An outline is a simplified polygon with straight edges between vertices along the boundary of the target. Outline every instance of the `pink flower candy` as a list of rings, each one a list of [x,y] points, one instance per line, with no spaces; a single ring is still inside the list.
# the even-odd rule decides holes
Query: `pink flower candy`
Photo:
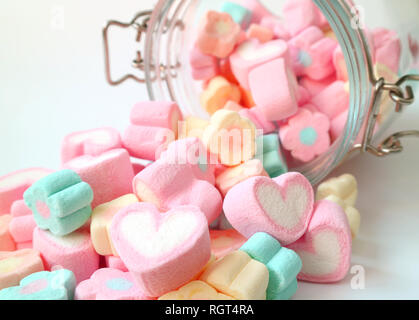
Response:
[[[151,298],[146,296],[139,288],[136,284],[132,275],[128,272],[123,272],[119,270],[107,268],[103,268],[96,271],[91,278],[80,283],[76,288],[75,297],[76,300],[150,300]]]
[[[330,147],[330,138],[329,134],[330,122],[327,116],[318,112],[312,112],[305,108],[300,108],[296,115],[290,118],[287,124],[281,127],[279,132],[282,144],[285,149],[291,151],[292,156],[298,160],[305,162],[308,162],[317,156],[325,152]]]
[[[205,17],[195,45],[201,50],[203,54],[210,55],[220,58],[226,58],[231,54],[239,40],[241,35],[241,27],[233,21],[232,17],[227,13],[222,13],[214,11],[208,11]]]

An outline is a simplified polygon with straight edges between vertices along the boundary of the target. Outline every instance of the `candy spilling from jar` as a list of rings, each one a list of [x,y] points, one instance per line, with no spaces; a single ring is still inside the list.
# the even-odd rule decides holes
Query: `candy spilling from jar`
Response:
[[[274,163],[280,158],[277,135],[262,136],[263,153],[258,159],[249,147],[251,157],[234,157],[228,148],[211,150],[211,140],[228,125],[253,132],[255,128],[250,121],[228,111],[216,121],[212,120],[203,140],[196,137],[177,139],[171,134],[182,118],[177,104],[165,102],[143,102],[135,105],[131,112],[130,123],[122,136],[113,128],[102,128],[69,134],[62,142],[62,167],[57,171],[35,168],[18,171],[0,178],[0,299],[180,299],[204,299],[215,300],[238,299],[258,299],[281,300],[289,299],[297,292],[298,280],[319,283],[337,282],[345,277],[350,266],[352,238],[357,235],[361,216],[354,207],[357,196],[357,184],[354,176],[348,175],[326,181],[318,187],[316,197],[310,182],[299,172],[285,172],[272,179],[267,172],[279,172]],[[141,156],[153,161],[145,167],[129,156]]]
[[[281,19],[272,15],[256,1],[246,1],[226,2],[216,11],[208,11],[202,18],[194,46],[190,53],[190,66],[192,77],[198,81],[202,81],[201,106],[210,116],[221,109],[232,110],[251,120],[265,135],[274,132],[279,134],[281,150],[290,167],[294,167],[311,161],[328,150],[332,143],[338,139],[343,133],[348,115],[350,100],[348,73],[342,50],[329,24],[312,0],[285,1]],[[371,30],[364,30],[369,42],[369,47],[377,76],[384,77],[387,81],[396,82],[398,74],[401,54],[401,42],[395,32],[382,28]],[[382,104],[378,125],[384,122],[391,110],[391,101],[386,101]],[[362,140],[363,132],[358,136],[358,142]]]
[[[245,299],[287,300],[298,290],[298,282],[331,283],[343,280],[350,267],[352,239],[356,237],[360,224],[360,215],[356,208],[357,184],[353,176],[345,175],[323,182],[315,191],[307,179],[299,173],[289,172],[280,145],[285,146],[284,137],[292,137],[296,127],[300,128],[299,139],[311,142],[330,123],[331,119],[316,106],[297,105],[295,114],[274,122],[266,118],[271,112],[264,107],[248,108],[241,103],[255,99],[255,94],[245,94],[233,77],[220,77],[218,73],[208,84],[206,92],[217,92],[208,101],[236,94],[240,99],[226,101],[227,108],[215,108],[209,120],[183,117],[177,104],[170,102],[142,102],[135,105],[131,112],[129,125],[122,134],[110,127],[69,134],[62,142],[62,165],[58,171],[35,168],[19,171],[0,177],[0,299],[179,299],[207,299],[212,300]],[[254,15],[247,32],[252,39],[249,43],[252,48],[248,53],[253,58],[264,57],[263,53],[277,50],[276,44],[289,46],[281,40],[266,40],[268,30],[289,34],[292,38],[316,27],[327,28],[312,22],[302,28],[295,17],[291,28],[269,16]],[[246,65],[247,73],[259,75],[269,66],[282,71],[274,75],[289,83],[277,87],[291,91],[304,85],[287,58],[277,57],[255,67]],[[224,21],[214,29],[218,32],[247,26],[223,15]],[[304,6],[303,12],[317,18],[321,16],[314,6]],[[287,94],[280,93],[289,113],[295,107]],[[339,82],[334,80],[331,85],[321,86],[320,94],[326,90],[338,90]],[[224,8],[237,20],[236,5],[226,3]],[[309,78],[308,74],[303,78],[317,88],[323,80]],[[265,40],[276,45],[267,49],[256,48]],[[313,152],[302,149],[293,153],[302,158]],[[149,165],[141,166],[134,158],[149,160]],[[270,19],[274,27],[267,27],[259,22]],[[218,64],[216,70],[222,70],[222,60],[210,58]],[[298,11],[290,5],[290,18]],[[305,123],[319,125],[309,130]],[[301,53],[304,61],[311,60]]]

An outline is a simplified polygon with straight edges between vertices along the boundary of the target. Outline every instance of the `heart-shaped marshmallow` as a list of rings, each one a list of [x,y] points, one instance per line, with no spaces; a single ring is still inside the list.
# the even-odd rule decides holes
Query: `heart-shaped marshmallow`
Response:
[[[296,242],[287,247],[293,250],[300,256],[303,265],[301,271],[298,276],[298,280],[320,283],[327,283],[340,281],[345,277],[350,267],[351,249],[352,240],[351,237],[351,232],[346,215],[342,208],[336,203],[326,200],[321,200],[315,204],[313,215],[308,227],[306,234]]]
[[[247,238],[258,232],[264,232],[269,234],[276,238],[280,243],[285,245],[293,242],[300,238],[305,232],[311,217],[314,199],[313,190],[311,184],[304,176],[299,173],[292,172],[284,174],[274,179],[263,177],[257,177],[251,178],[233,187],[226,195],[223,208],[226,216],[232,226]]]
[[[181,206],[164,213],[159,212],[153,204],[147,203],[136,203],[125,208],[116,214],[111,227],[111,237],[116,249],[124,263],[133,275],[136,281],[145,294],[152,297],[157,297],[174,290],[187,283],[203,268],[210,258],[211,251],[207,221],[204,215],[196,206]]]
[[[265,63],[278,58],[284,58],[288,59],[288,46],[286,42],[282,40],[277,40],[271,41],[261,44],[255,38],[242,43],[234,52],[230,57],[231,68],[234,75],[244,89],[250,90],[248,75],[252,69]]]

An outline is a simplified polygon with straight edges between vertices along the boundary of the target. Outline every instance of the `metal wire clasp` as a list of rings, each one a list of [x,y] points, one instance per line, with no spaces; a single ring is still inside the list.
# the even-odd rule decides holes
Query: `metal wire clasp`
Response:
[[[118,85],[127,80],[132,79],[143,84],[146,80],[136,76],[132,74],[128,74],[117,80],[113,80],[111,73],[111,66],[109,53],[109,49],[108,32],[111,26],[115,26],[123,28],[128,28],[132,27],[136,29],[137,33],[136,42],[140,42],[143,34],[147,31],[147,24],[150,18],[152,11],[148,10],[149,11],[143,11],[138,13],[129,23],[125,23],[113,20],[109,21],[103,29],[104,52],[105,58],[105,64],[106,78],[109,84],[114,86]],[[135,59],[132,62],[132,66],[142,71],[144,70],[144,62],[141,53],[141,51],[137,50]]]
[[[419,131],[414,130],[398,132],[388,137],[380,144],[376,147],[373,146],[372,141],[374,131],[379,111],[379,106],[383,92],[388,92],[389,96],[396,104],[395,112],[401,112],[404,106],[412,104],[415,100],[414,92],[411,86],[407,85],[404,91],[402,86],[409,81],[419,81],[419,75],[415,75],[406,75],[401,78],[394,84],[386,83],[384,78],[378,79],[375,86],[376,94],[372,109],[369,115],[365,132],[362,144],[355,145],[352,151],[359,150],[362,152],[368,152],[378,157],[382,157],[403,151],[403,146],[400,140],[401,138],[414,136],[419,137]]]

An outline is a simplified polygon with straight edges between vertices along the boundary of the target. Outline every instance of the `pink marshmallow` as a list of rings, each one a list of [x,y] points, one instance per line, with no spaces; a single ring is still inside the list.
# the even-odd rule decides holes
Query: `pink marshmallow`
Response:
[[[15,242],[10,233],[9,228],[12,217],[11,215],[3,215],[1,216],[0,217],[0,251],[15,251],[16,247],[16,246]]]
[[[383,28],[378,28],[373,30],[372,34],[375,52],[375,61],[379,63],[383,64],[390,68],[395,74],[398,74],[401,55],[401,43],[400,39],[395,31],[390,30]]]
[[[6,214],[10,213],[10,208],[14,201],[19,200],[23,198],[23,193],[36,181],[52,172],[51,170],[39,168],[31,168],[13,172],[4,176],[0,177],[0,215]]]
[[[46,269],[50,270],[55,267],[59,266],[74,272],[77,282],[80,282],[89,278],[93,272],[99,268],[99,256],[95,251],[91,242],[89,233],[86,229],[81,229],[63,237],[55,236],[48,231],[37,228],[34,229],[33,238],[33,247],[40,252],[45,264]]]
[[[230,14],[213,11],[208,11],[203,18],[196,42],[196,47],[204,54],[223,59],[229,56],[240,39],[241,35],[241,28],[238,24],[234,22]]]
[[[206,265],[211,256],[210,241],[207,220],[202,212],[194,206],[183,206],[175,208],[165,213],[161,213],[152,203],[136,203],[122,210],[115,216],[111,228],[111,237],[117,251],[136,281],[141,290],[150,297],[157,297],[174,290],[187,283]]]
[[[108,268],[117,269],[124,272],[127,272],[128,270],[124,263],[121,259],[120,257],[111,256],[107,256],[105,257],[106,267]]]
[[[266,63],[255,68],[249,73],[249,83],[253,97],[258,109],[263,113],[267,120],[276,121],[285,119],[296,113],[298,108],[297,97],[297,90],[298,90],[296,77],[288,67],[286,62],[283,58],[279,58]],[[270,86],[265,85],[268,83],[279,84],[274,89]]]
[[[298,95],[297,97],[298,101],[298,105],[301,106],[307,104],[310,100],[312,96],[310,92],[304,87],[299,85],[298,88]]]
[[[309,92],[311,96],[314,96],[318,94],[330,85],[337,80],[335,75],[333,75],[329,77],[322,80],[315,80],[311,79],[308,77],[303,77],[299,78],[299,85],[303,87]]]
[[[319,111],[327,115],[331,120],[349,108],[349,100],[350,98],[349,93],[345,87],[345,83],[341,81],[336,81],[312,98],[311,103],[317,107]]]
[[[266,16],[261,20],[260,25],[267,28],[271,29],[274,33],[275,38],[280,39],[287,41],[292,37],[284,25],[283,21],[282,21],[275,17],[271,16]]]
[[[32,212],[30,208],[28,207],[23,199],[19,200],[14,201],[11,207],[10,212],[13,217],[19,217],[23,216],[32,215]]]
[[[327,116],[318,112],[312,112],[305,108],[300,108],[296,115],[288,119],[288,123],[280,127],[279,133],[282,145],[285,150],[289,150],[294,158],[303,162],[309,162],[317,156],[320,155],[328,150],[330,146],[330,135],[329,137],[330,122]]]
[[[246,36],[247,34],[247,38],[253,38],[257,39],[261,43],[265,43],[272,40],[274,37],[274,32],[269,28],[256,24],[251,24],[247,31]]]
[[[316,203],[314,207],[314,212],[306,233],[298,240],[294,243],[289,245],[288,248],[294,250],[300,257],[302,261],[302,269],[297,278],[300,280],[319,283],[327,283],[336,282],[342,280],[348,272],[350,265],[352,240],[350,227],[345,213],[339,205],[331,201],[323,200]]]
[[[25,242],[17,243],[16,246],[17,250],[27,249],[31,249],[33,248],[33,244],[32,241],[27,241],[29,242]]]
[[[190,53],[190,65],[192,69],[192,75],[194,80],[202,80],[204,81],[209,80],[214,77],[219,73],[219,64],[217,58],[212,56],[203,54],[198,48],[194,47]]]
[[[348,116],[348,111],[345,111],[331,120],[331,125],[330,132],[332,141],[334,141],[338,139],[344,131]]]
[[[220,259],[225,256],[234,251],[238,250],[248,240],[240,234],[240,233],[233,229],[228,229],[226,230],[210,230],[211,246],[211,250],[212,254],[217,258],[215,259]]]
[[[129,125],[123,134],[122,139],[124,148],[128,151],[131,156],[146,160],[150,160],[153,161],[159,158],[161,152],[165,150],[168,144],[175,140],[175,136],[174,132],[166,128],[145,126]]]
[[[232,72],[242,87],[246,90],[250,90],[249,81],[248,77],[251,70],[265,63],[278,58],[288,58],[288,47],[286,42],[282,40],[275,40],[262,44],[261,45],[257,39],[252,39],[241,43],[230,57],[230,63]]]
[[[204,180],[213,185],[215,184],[215,178],[214,173],[215,169],[215,165],[211,163],[211,156],[208,152],[205,146],[199,138],[193,137],[175,141],[170,144],[165,152],[163,152],[159,160],[169,164],[174,164],[185,165],[190,168],[197,179]]]
[[[36,223],[33,216],[32,212],[22,199],[14,202],[11,209],[12,219],[9,226],[9,230],[11,235],[16,243],[32,242],[33,232],[34,228],[36,227]]]
[[[306,231],[311,217],[314,199],[313,189],[310,183],[302,174],[292,172],[284,174],[274,179],[266,177],[256,177],[248,179],[232,188],[227,194],[225,198],[223,207],[225,215],[228,220],[234,228],[247,238],[258,232],[265,232],[276,238],[281,244],[285,245],[293,242],[300,238]]]
[[[148,101],[146,102],[140,102],[134,105],[131,111],[130,116],[130,121],[132,125],[143,126],[157,127],[164,128],[171,130],[175,135],[178,130],[178,125],[179,121],[182,121],[182,115],[180,110],[177,104],[173,102],[153,101]]]
[[[71,133],[64,138],[61,149],[61,159],[63,164],[77,157],[85,155],[98,156],[103,153],[112,149],[121,148],[122,144],[119,132],[115,129],[111,128],[100,128],[96,129]]]
[[[265,116],[259,108],[253,107],[254,108],[247,109],[247,108],[240,111],[239,112],[240,115],[245,118],[251,121],[255,125],[256,129],[264,131],[263,132],[263,134],[268,134],[273,132],[277,129],[275,125],[272,121],[268,121]]]
[[[76,172],[84,182],[88,183],[92,189],[94,194],[94,198],[92,204],[93,208],[103,203],[108,202],[128,193],[132,193],[131,184],[134,174],[130,158],[126,150],[122,149],[117,149],[106,152],[96,158],[88,155],[76,158],[67,163],[62,167],[65,169],[70,169]]]
[[[129,272],[123,272],[117,269],[103,268],[94,272],[90,279],[83,281],[76,287],[75,294],[75,300],[150,300],[151,298],[147,297],[137,286],[133,277]]]
[[[302,31],[311,26],[324,27],[327,21],[322,14],[320,10],[314,3],[312,0],[288,0],[283,8],[283,12],[285,24],[289,32],[294,36],[298,34]]]
[[[348,81],[348,73],[346,64],[343,53],[341,47],[338,46],[335,50],[333,54],[333,62],[336,72],[337,79],[346,82]]]
[[[171,164],[164,161],[157,161],[145,169],[136,176],[133,181],[133,186],[134,192],[141,201],[153,203],[160,210],[168,210],[181,205],[194,205],[201,209],[210,224],[219,216],[222,210],[222,198],[219,192],[212,184],[207,181],[197,179],[191,167],[187,165]]]
[[[291,59],[294,71],[297,76],[301,76],[305,75],[315,80],[321,80],[335,74],[335,69],[333,63],[333,53],[338,45],[337,41],[336,41],[324,36],[324,33],[318,28],[313,26],[306,29],[288,42]]]

